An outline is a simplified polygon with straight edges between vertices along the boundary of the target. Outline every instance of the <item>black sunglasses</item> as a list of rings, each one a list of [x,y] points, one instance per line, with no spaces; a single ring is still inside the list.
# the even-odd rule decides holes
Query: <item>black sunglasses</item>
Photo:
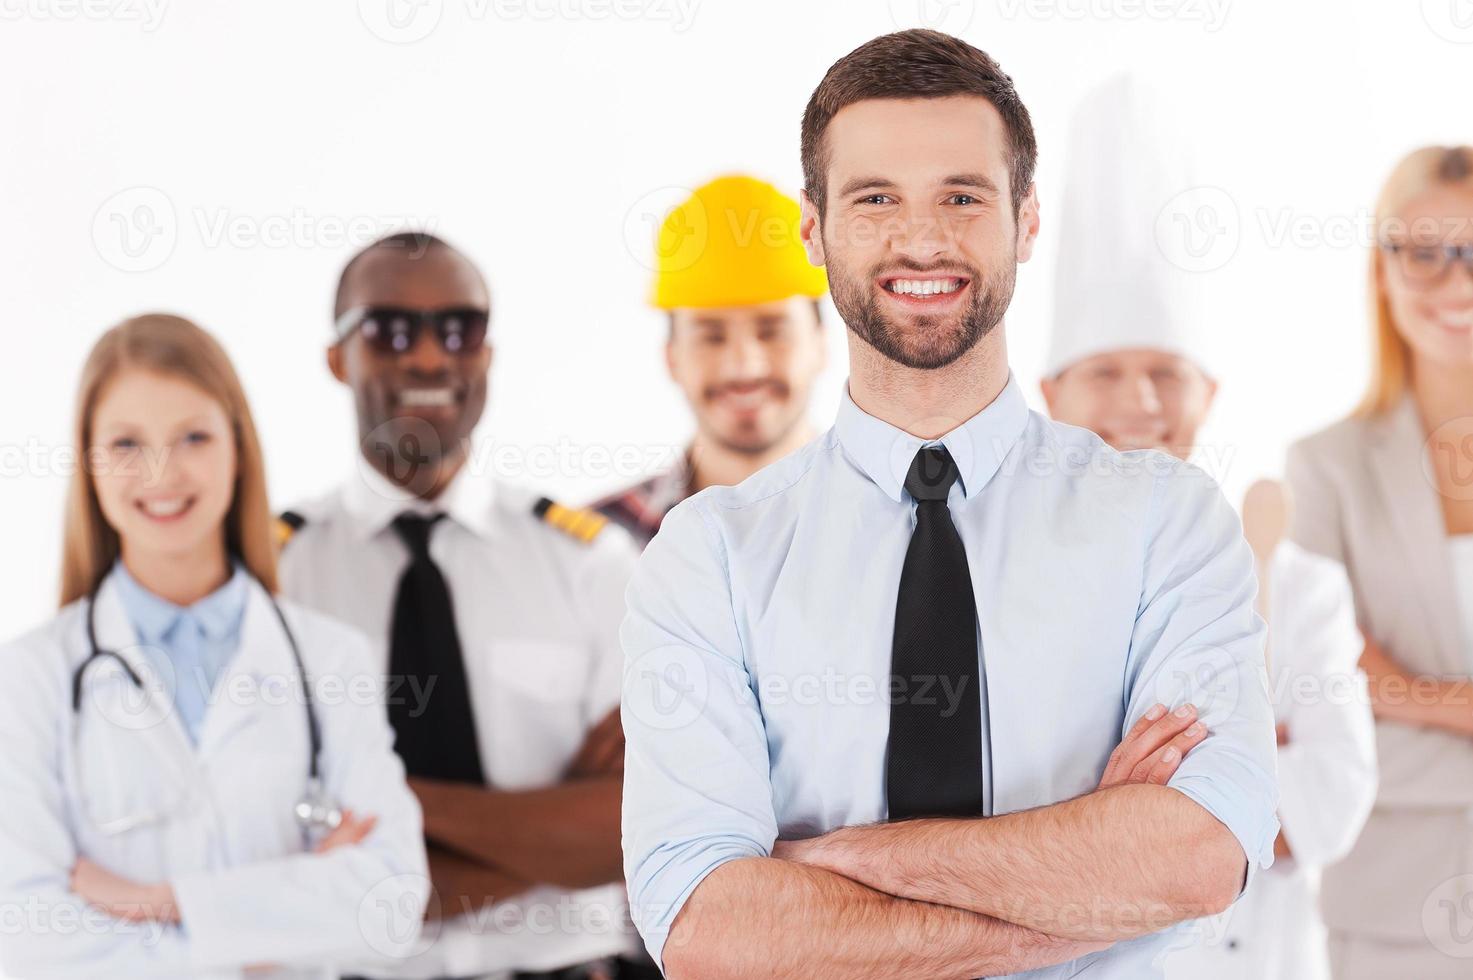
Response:
[[[488,310],[469,308],[452,308],[440,310],[420,310],[404,308],[371,306],[347,309],[336,321],[335,332],[339,342],[356,330],[361,332],[365,340],[378,352],[393,355],[406,353],[413,348],[423,330],[428,326],[432,328],[443,350],[451,354],[467,354],[480,349],[485,343],[489,321]]]

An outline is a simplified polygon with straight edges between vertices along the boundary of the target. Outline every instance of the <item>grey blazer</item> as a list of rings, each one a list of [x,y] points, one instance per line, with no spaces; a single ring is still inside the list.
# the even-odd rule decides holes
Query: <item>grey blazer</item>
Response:
[[[1289,536],[1307,549],[1342,561],[1349,571],[1360,628],[1414,673],[1466,677],[1473,671],[1464,644],[1440,504],[1425,453],[1425,440],[1413,401],[1406,397],[1393,411],[1371,419],[1347,419],[1298,442],[1288,451],[1287,476],[1295,501]],[[1473,739],[1392,722],[1377,721],[1380,785],[1371,817],[1349,856],[1323,873],[1322,907],[1329,928],[1378,939],[1422,943],[1451,940],[1462,946],[1473,931],[1473,879],[1459,879],[1473,871]],[[1466,691],[1473,712],[1473,689]]]

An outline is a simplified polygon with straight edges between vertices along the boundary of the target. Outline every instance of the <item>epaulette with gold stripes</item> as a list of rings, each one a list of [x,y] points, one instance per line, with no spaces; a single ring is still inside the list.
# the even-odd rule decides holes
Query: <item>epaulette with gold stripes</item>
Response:
[[[557,503],[543,496],[534,504],[533,513],[546,523],[585,543],[592,541],[608,523],[608,519],[597,511],[581,508],[572,508]]]
[[[278,549],[283,548],[306,522],[304,517],[294,511],[283,511],[276,519],[274,523],[275,536]]]

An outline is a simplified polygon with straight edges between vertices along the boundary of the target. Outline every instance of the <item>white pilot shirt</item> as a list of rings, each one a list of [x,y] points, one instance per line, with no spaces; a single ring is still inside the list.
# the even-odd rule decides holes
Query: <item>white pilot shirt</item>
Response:
[[[397,585],[409,555],[390,522],[406,510],[447,513],[430,534],[430,553],[449,585],[478,735],[478,750],[489,786],[505,790],[538,788],[557,783],[590,729],[619,704],[622,657],[618,637],[625,588],[638,553],[625,531],[610,524],[587,543],[535,516],[536,493],[461,473],[434,504],[411,496],[360,461],[353,478],[329,496],[294,510],[305,522],[283,549],[280,573],[284,595],[356,626],[370,637],[376,669],[388,672],[390,630]],[[572,892],[544,885],[485,909],[428,927],[411,957],[364,971],[393,977],[496,976],[506,971],[550,969],[635,950],[639,939],[628,926],[627,899],[622,882]],[[386,695],[415,698],[417,692],[387,681]]]

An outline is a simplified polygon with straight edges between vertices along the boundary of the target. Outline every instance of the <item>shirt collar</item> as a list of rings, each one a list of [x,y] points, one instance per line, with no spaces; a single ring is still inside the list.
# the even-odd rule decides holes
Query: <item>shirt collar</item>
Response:
[[[248,594],[249,576],[242,565],[235,561],[231,577],[222,586],[188,606],[180,606],[157,595],[137,581],[119,560],[114,567],[114,576],[122,603],[141,641],[156,645],[161,644],[180,619],[186,617],[197,623],[206,636],[215,639],[227,637],[240,627]]]
[[[343,491],[344,506],[353,520],[355,529],[364,540],[384,530],[399,514],[409,511],[425,514],[445,513],[457,523],[480,535],[489,531],[494,481],[469,479],[463,466],[436,500],[425,500],[392,483],[361,457]]]
[[[1004,389],[989,405],[938,439],[922,439],[865,412],[854,403],[845,384],[835,426],[838,440],[847,457],[894,501],[902,502],[904,481],[917,451],[924,446],[939,444],[945,446],[957,466],[965,499],[970,499],[988,483],[1025,429],[1029,411],[1015,378],[1010,374]]]

